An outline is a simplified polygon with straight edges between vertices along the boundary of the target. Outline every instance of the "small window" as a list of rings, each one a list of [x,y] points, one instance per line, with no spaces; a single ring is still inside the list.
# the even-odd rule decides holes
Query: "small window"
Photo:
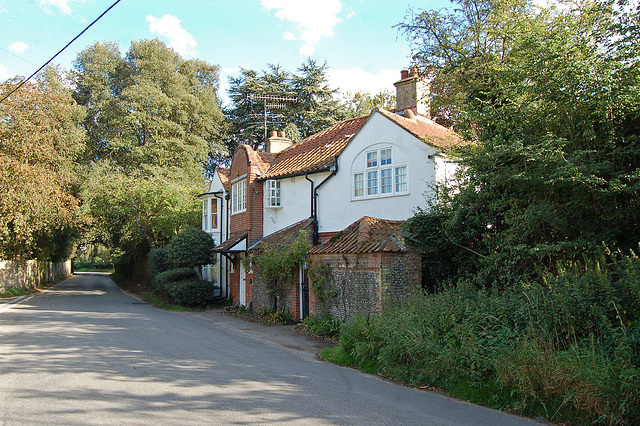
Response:
[[[391,148],[386,148],[388,149],[381,149],[380,152],[380,165],[383,166],[392,164],[392,152]]]
[[[395,192],[403,192],[407,191],[407,166],[395,167],[395,187],[396,185]]]
[[[280,180],[268,180],[266,183],[266,206],[271,208],[276,207],[281,207],[281,197]]]
[[[377,167],[378,166],[377,157],[377,151],[370,151],[372,152],[367,152],[366,157],[367,155],[367,168],[373,167]]]
[[[217,229],[218,227],[218,215],[217,200],[215,199],[211,199],[211,211],[210,215],[211,223],[210,229]]]
[[[364,196],[364,173],[358,173],[354,174],[354,197],[360,197]]]
[[[374,171],[367,172],[367,195],[377,195],[378,193],[378,170]]]

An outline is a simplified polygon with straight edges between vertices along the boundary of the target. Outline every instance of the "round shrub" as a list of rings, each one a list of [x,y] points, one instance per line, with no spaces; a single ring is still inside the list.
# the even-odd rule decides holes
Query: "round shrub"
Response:
[[[171,253],[171,257],[174,267],[194,267],[202,265],[207,265],[212,263],[211,251],[215,245],[213,240],[209,234],[197,228],[190,228],[173,237],[169,245],[169,249]]]
[[[166,291],[176,304],[187,306],[199,306],[207,304],[213,297],[214,286],[213,282],[196,279],[175,282],[171,282],[165,285]]]
[[[162,272],[156,275],[154,279],[154,283],[155,289],[164,292],[169,293],[168,288],[169,284],[187,280],[192,280],[198,278],[196,271],[192,268],[177,268],[175,269],[171,269],[167,271]]]

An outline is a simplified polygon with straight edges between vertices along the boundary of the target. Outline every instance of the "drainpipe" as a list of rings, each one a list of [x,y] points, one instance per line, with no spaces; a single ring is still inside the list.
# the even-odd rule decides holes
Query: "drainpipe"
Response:
[[[225,200],[226,222],[226,235],[229,239],[230,225],[229,217],[230,205],[230,194],[228,191],[225,195]],[[226,265],[225,272],[226,270],[225,283],[225,297],[228,298],[230,294],[229,283],[229,277],[228,273],[229,269],[229,262],[230,262],[229,258],[225,256],[225,261]]]
[[[223,243],[222,239],[223,235],[223,213],[222,215],[224,203],[222,195],[213,194],[215,198],[221,201],[220,205],[219,214],[220,219],[219,230],[219,244]],[[223,286],[222,281],[223,270],[222,265],[222,256],[219,256],[219,277],[220,293],[220,297],[222,297],[223,290],[222,287]]]
[[[318,210],[318,191],[329,179],[337,174],[338,168],[338,156],[335,156],[333,165],[330,169],[331,173],[318,185],[314,188],[314,182],[308,178],[305,173],[305,178],[312,183],[311,198],[311,207],[313,222],[313,244],[316,245],[319,243],[319,230],[317,208]]]

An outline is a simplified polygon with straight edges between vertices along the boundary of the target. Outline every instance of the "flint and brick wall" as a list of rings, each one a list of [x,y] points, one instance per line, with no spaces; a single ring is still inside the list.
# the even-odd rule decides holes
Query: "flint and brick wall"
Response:
[[[334,290],[338,295],[322,303],[311,293],[310,297],[310,314],[319,316],[326,313],[335,318],[345,321],[355,318],[357,314],[367,317],[380,312],[387,305],[420,288],[421,282],[421,263],[420,256],[413,253],[370,253],[366,254],[315,254],[311,256],[311,263],[322,262],[329,263],[331,270],[331,276],[326,290]]]

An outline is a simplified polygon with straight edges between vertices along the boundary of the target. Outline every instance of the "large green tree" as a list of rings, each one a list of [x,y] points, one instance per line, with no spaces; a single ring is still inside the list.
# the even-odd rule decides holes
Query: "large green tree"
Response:
[[[224,120],[218,97],[218,67],[199,60],[186,60],[158,40],[133,41],[127,54],[122,58],[116,43],[98,43],[80,52],[75,63],[76,100],[87,107],[88,115],[84,123],[89,139],[89,148],[86,155],[89,170],[84,192],[88,206],[96,220],[94,237],[135,256],[145,254],[150,247],[167,242],[170,237],[184,227],[197,224],[199,205],[195,196],[203,188],[203,166],[211,154],[224,149],[221,144]]]
[[[85,136],[80,124],[85,112],[73,99],[70,91],[63,85],[61,75],[56,68],[48,67],[40,74],[35,82],[26,84],[0,104],[0,259],[21,259],[60,260],[67,259],[82,222],[78,209],[80,202],[78,195],[79,176],[76,162],[85,147]],[[7,93],[20,82],[16,78],[0,85],[0,94]]]
[[[423,11],[410,13],[402,26],[415,48],[414,61],[433,77],[435,107],[474,143],[459,153],[463,169],[460,185],[452,195],[443,194],[436,209],[422,211],[412,222],[412,227],[439,224],[438,232],[424,232],[417,239],[425,250],[435,253],[440,245],[455,259],[459,271],[477,274],[489,283],[500,277],[507,283],[523,277],[535,276],[540,269],[551,267],[560,259],[570,259],[606,244],[635,249],[640,239],[640,50],[634,40],[640,39],[640,10],[621,2],[599,0],[563,3],[547,10],[525,0],[460,0],[453,11]]]

